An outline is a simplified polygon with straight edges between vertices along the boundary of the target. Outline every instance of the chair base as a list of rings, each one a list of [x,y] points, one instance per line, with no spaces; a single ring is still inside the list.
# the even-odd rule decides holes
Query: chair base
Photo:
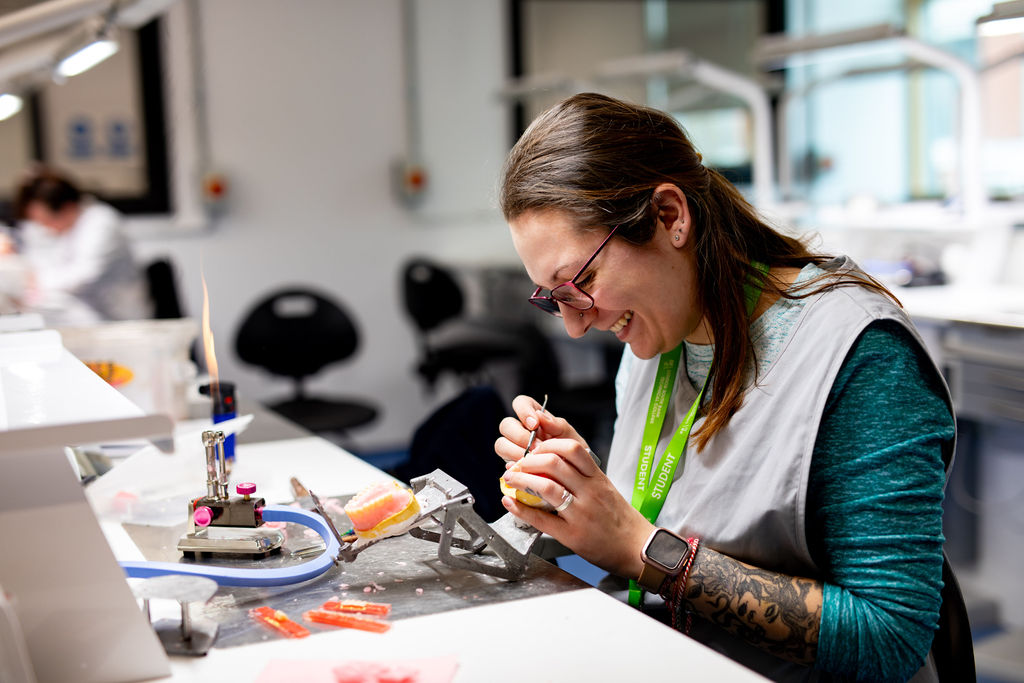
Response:
[[[365,403],[340,399],[302,398],[288,400],[272,404],[268,407],[282,416],[312,432],[343,432],[369,423],[376,419],[379,410]]]

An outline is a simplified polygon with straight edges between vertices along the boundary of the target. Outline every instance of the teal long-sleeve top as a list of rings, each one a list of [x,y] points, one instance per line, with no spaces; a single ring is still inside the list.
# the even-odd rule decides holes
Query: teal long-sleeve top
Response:
[[[942,383],[929,359],[907,330],[896,322],[877,322],[867,328],[850,351],[832,387],[819,428],[810,470],[806,530],[812,556],[824,574],[824,597],[816,668],[858,680],[908,680],[923,663],[932,643],[940,605],[942,546],[941,510],[945,473],[941,455],[943,443],[954,439],[956,426],[944,399]]]
[[[922,664],[931,646],[940,604],[942,553],[941,507],[945,475],[942,453],[944,443],[955,438],[955,422],[945,401],[942,381],[926,353],[903,326],[890,320],[870,323],[852,347],[833,383],[819,427],[808,484],[806,535],[813,560],[821,570],[825,586],[816,668],[852,680],[888,681],[909,679]],[[804,300],[780,299],[750,327],[762,373],[782,349],[798,318]],[[687,373],[693,386],[701,387],[712,363],[713,347],[687,344]],[[799,274],[798,283],[822,272],[809,265]]]
[[[942,450],[955,439],[955,421],[946,402],[943,382],[925,351],[906,328],[894,321],[877,321],[868,325],[850,350],[832,386],[820,422],[809,474],[805,531],[811,553],[824,581],[823,607],[815,667],[845,680],[889,681],[908,680],[923,665],[931,646],[941,603],[942,543],[942,503],[945,475]],[[806,300],[781,298],[750,326],[760,373],[765,371],[784,348]],[[686,343],[686,373],[693,387],[701,387],[710,369],[714,347]],[[796,285],[824,272],[812,264],[801,270]],[[619,375],[629,373],[625,361]]]

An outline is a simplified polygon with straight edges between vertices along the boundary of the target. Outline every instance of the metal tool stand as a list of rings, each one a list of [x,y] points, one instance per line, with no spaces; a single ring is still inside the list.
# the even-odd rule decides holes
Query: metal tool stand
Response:
[[[188,531],[178,542],[177,548],[186,558],[193,559],[216,555],[243,555],[256,560],[280,551],[285,536],[278,530],[264,527],[259,511],[266,503],[262,498],[252,498],[256,487],[252,483],[239,484],[235,490],[244,496],[232,498],[228,494],[228,479],[224,446],[226,438],[224,432],[204,431],[201,436],[206,453],[207,495],[189,502],[188,513]],[[202,512],[202,522],[197,522]]]
[[[166,652],[173,655],[204,656],[212,646],[218,634],[218,623],[206,620],[192,621],[188,604],[195,602],[206,603],[215,593],[218,587],[216,582],[205,577],[181,575],[166,575],[148,579],[133,588],[135,595],[143,600],[143,606],[147,619],[151,621],[150,599],[170,599],[179,602],[181,609],[181,620],[163,619],[152,625]]]
[[[513,581],[522,578],[528,568],[530,551],[541,533],[531,526],[521,525],[510,512],[490,526],[472,508],[474,500],[467,487],[437,468],[431,473],[413,479],[410,483],[420,504],[421,514],[412,524],[409,533],[417,538],[438,543],[438,557],[443,563],[453,567],[482,573]],[[352,562],[360,552],[383,539],[361,540],[343,543],[339,555],[340,560]],[[469,536],[456,535],[456,525],[460,526]],[[423,527],[428,526],[441,527],[436,531]],[[467,552],[456,554],[453,547]],[[491,553],[483,554],[486,547]]]

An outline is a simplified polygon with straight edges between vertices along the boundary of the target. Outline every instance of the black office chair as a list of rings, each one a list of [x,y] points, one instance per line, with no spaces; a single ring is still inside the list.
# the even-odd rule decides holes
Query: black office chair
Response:
[[[154,307],[152,317],[156,319],[175,319],[183,317],[178,291],[175,269],[169,258],[159,258],[150,262],[145,269],[145,276],[150,297]]]
[[[291,287],[276,291],[264,297],[245,315],[236,335],[235,343],[236,353],[241,360],[275,375],[291,378],[295,386],[291,398],[267,405],[272,410],[313,432],[333,432],[343,436],[350,430],[370,423],[378,416],[378,410],[371,402],[360,399],[308,396],[305,389],[305,380],[330,365],[349,359],[358,348],[359,334],[349,314],[329,295],[304,287]]]
[[[615,380],[622,354],[622,345],[600,342],[601,371],[592,381],[570,385],[560,381],[549,390],[548,409],[554,414],[566,419],[585,437],[593,450],[602,460],[602,468],[606,467],[616,419],[615,394]]]
[[[442,375],[451,373],[466,386],[486,384],[492,380],[488,373],[496,363],[510,363],[523,371],[535,364],[528,363],[531,347],[527,342],[532,335],[541,333],[531,325],[497,317],[469,317],[464,314],[464,299],[461,288],[451,272],[429,259],[417,257],[408,261],[402,270],[402,290],[405,309],[415,326],[421,351],[416,370],[430,390]],[[516,391],[526,390],[521,381]]]
[[[967,608],[960,587],[945,551],[943,557],[941,602],[938,625],[933,640],[931,651],[935,662],[940,683],[965,682],[971,683],[977,680],[973,641]],[[943,453],[947,483],[954,463],[954,452],[951,447]]]
[[[943,584],[938,627],[933,639],[932,650],[940,683],[973,683],[976,679],[976,669],[973,642],[967,610],[959,585],[948,559],[943,552],[943,567],[942,574]]]

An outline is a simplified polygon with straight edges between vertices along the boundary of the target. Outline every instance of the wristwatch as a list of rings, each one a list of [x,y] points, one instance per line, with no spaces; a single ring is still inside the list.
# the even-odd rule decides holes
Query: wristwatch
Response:
[[[661,588],[666,578],[678,576],[685,566],[691,551],[689,543],[681,537],[665,528],[656,528],[647,539],[641,552],[641,559],[643,563],[643,568],[637,582],[642,589],[651,593],[660,594]]]

